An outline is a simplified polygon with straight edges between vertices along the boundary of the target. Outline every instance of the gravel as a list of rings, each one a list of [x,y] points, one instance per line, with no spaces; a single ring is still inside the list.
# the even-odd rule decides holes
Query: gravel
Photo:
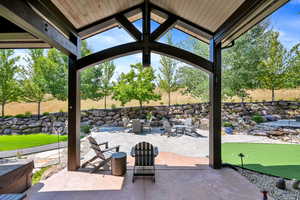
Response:
[[[300,190],[296,190],[292,188],[292,180],[286,179],[285,178],[287,190],[283,190],[279,189],[275,186],[276,183],[280,178],[263,174],[256,172],[236,167],[236,168],[240,174],[246,177],[250,182],[254,184],[261,190],[269,191],[268,192],[268,196],[273,198],[275,200],[300,200]]]

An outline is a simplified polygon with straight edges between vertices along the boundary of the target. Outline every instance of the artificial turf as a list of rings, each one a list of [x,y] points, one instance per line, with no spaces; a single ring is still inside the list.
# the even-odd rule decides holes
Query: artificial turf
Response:
[[[0,136],[0,151],[14,150],[39,146],[50,144],[58,142],[58,136],[56,135],[42,134],[31,134],[29,135],[8,135]],[[67,140],[67,136],[59,136],[59,141],[65,141]]]
[[[246,156],[243,158],[244,162],[244,168],[253,170],[267,174],[283,177],[292,179],[294,178],[300,180],[300,145],[294,144],[269,144],[247,143],[223,143],[222,146],[222,159],[223,163],[227,163],[240,166],[241,164],[241,160],[238,154],[242,153]]]

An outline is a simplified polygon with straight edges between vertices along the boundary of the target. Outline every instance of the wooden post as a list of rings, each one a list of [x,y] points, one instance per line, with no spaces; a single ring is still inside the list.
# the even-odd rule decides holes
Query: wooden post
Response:
[[[69,55],[69,63],[68,75],[69,73],[68,82],[68,87],[69,85],[68,92],[68,170],[73,171],[77,170],[80,166],[80,71],[76,70],[75,63],[79,56],[73,55]],[[69,39],[77,46],[78,51],[78,55],[80,55],[80,39],[74,36]]]
[[[143,33],[142,33],[144,44],[145,44],[143,50],[142,54],[142,58],[143,66],[150,66],[151,62],[151,54],[149,46],[151,30],[151,22],[150,13],[149,0],[145,0],[144,5],[142,10],[143,12]]]
[[[217,169],[221,168],[222,163],[221,158],[221,65],[222,67],[221,58],[221,43],[217,43],[212,39],[210,42],[210,59],[213,64],[213,73],[210,73],[209,78],[210,106],[209,138],[209,164],[212,168]]]

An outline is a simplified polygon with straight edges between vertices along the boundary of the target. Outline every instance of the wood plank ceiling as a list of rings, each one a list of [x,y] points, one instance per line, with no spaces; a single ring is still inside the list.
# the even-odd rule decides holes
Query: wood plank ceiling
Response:
[[[244,0],[196,0],[151,0],[152,3],[188,20],[205,28],[213,32],[242,4]],[[143,2],[143,0],[70,0],[51,0],[76,28],[81,28],[87,25],[119,12]]]

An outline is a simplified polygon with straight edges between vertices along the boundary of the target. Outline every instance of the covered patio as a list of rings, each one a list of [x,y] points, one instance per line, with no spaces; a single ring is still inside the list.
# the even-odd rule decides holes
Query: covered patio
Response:
[[[208,159],[204,158],[198,158],[182,156],[172,153],[160,153],[156,161],[156,182],[154,185],[151,180],[143,179],[137,179],[133,185],[131,181],[133,161],[131,157],[128,160],[128,169],[127,173],[124,177],[112,176],[109,170],[91,174],[85,169],[81,169],[75,172],[63,170],[44,181],[33,186],[27,193],[27,199],[37,200],[41,199],[46,200],[65,199],[63,200],[74,199],[84,199],[88,200],[93,199],[105,199],[116,200],[123,199],[138,200],[143,199],[147,200],[184,199],[194,200],[199,199],[226,199],[237,200],[241,199],[248,200],[260,199],[261,195],[259,190],[256,186],[251,184],[242,176],[230,168],[225,168],[215,171],[208,166]]]
[[[112,0],[108,1],[100,0],[93,1],[57,0],[1,0],[0,5],[0,19],[2,28],[0,32],[0,48],[57,48],[69,56],[68,101],[68,161],[67,170],[62,171],[40,184],[35,185],[28,193],[29,199],[92,199],[96,197],[102,199],[233,199],[258,199],[262,196],[257,188],[231,169],[222,168],[221,149],[221,83],[222,49],[232,47],[236,39],[288,1],[289,0],[227,0],[205,0],[201,1],[195,0],[188,1],[174,0]],[[157,160],[157,183],[153,184],[144,179],[134,184],[130,183],[132,158],[128,158],[128,172],[125,177],[115,177],[110,175],[108,170],[97,174],[91,174],[81,171],[80,147],[80,71],[88,67],[109,60],[141,52],[143,67],[149,67],[151,63],[151,53],[157,53],[182,61],[208,73],[210,85],[209,146],[209,158],[196,158],[184,157],[170,153],[161,153]],[[116,27],[121,27],[129,33],[135,41],[100,51],[84,57],[80,57],[80,44],[82,40]],[[159,38],[172,28],[178,29],[208,44],[210,49],[210,60],[206,59],[183,49],[158,42]],[[142,31],[138,30],[132,23],[142,19]],[[151,19],[161,24],[155,30],[151,31]]]

